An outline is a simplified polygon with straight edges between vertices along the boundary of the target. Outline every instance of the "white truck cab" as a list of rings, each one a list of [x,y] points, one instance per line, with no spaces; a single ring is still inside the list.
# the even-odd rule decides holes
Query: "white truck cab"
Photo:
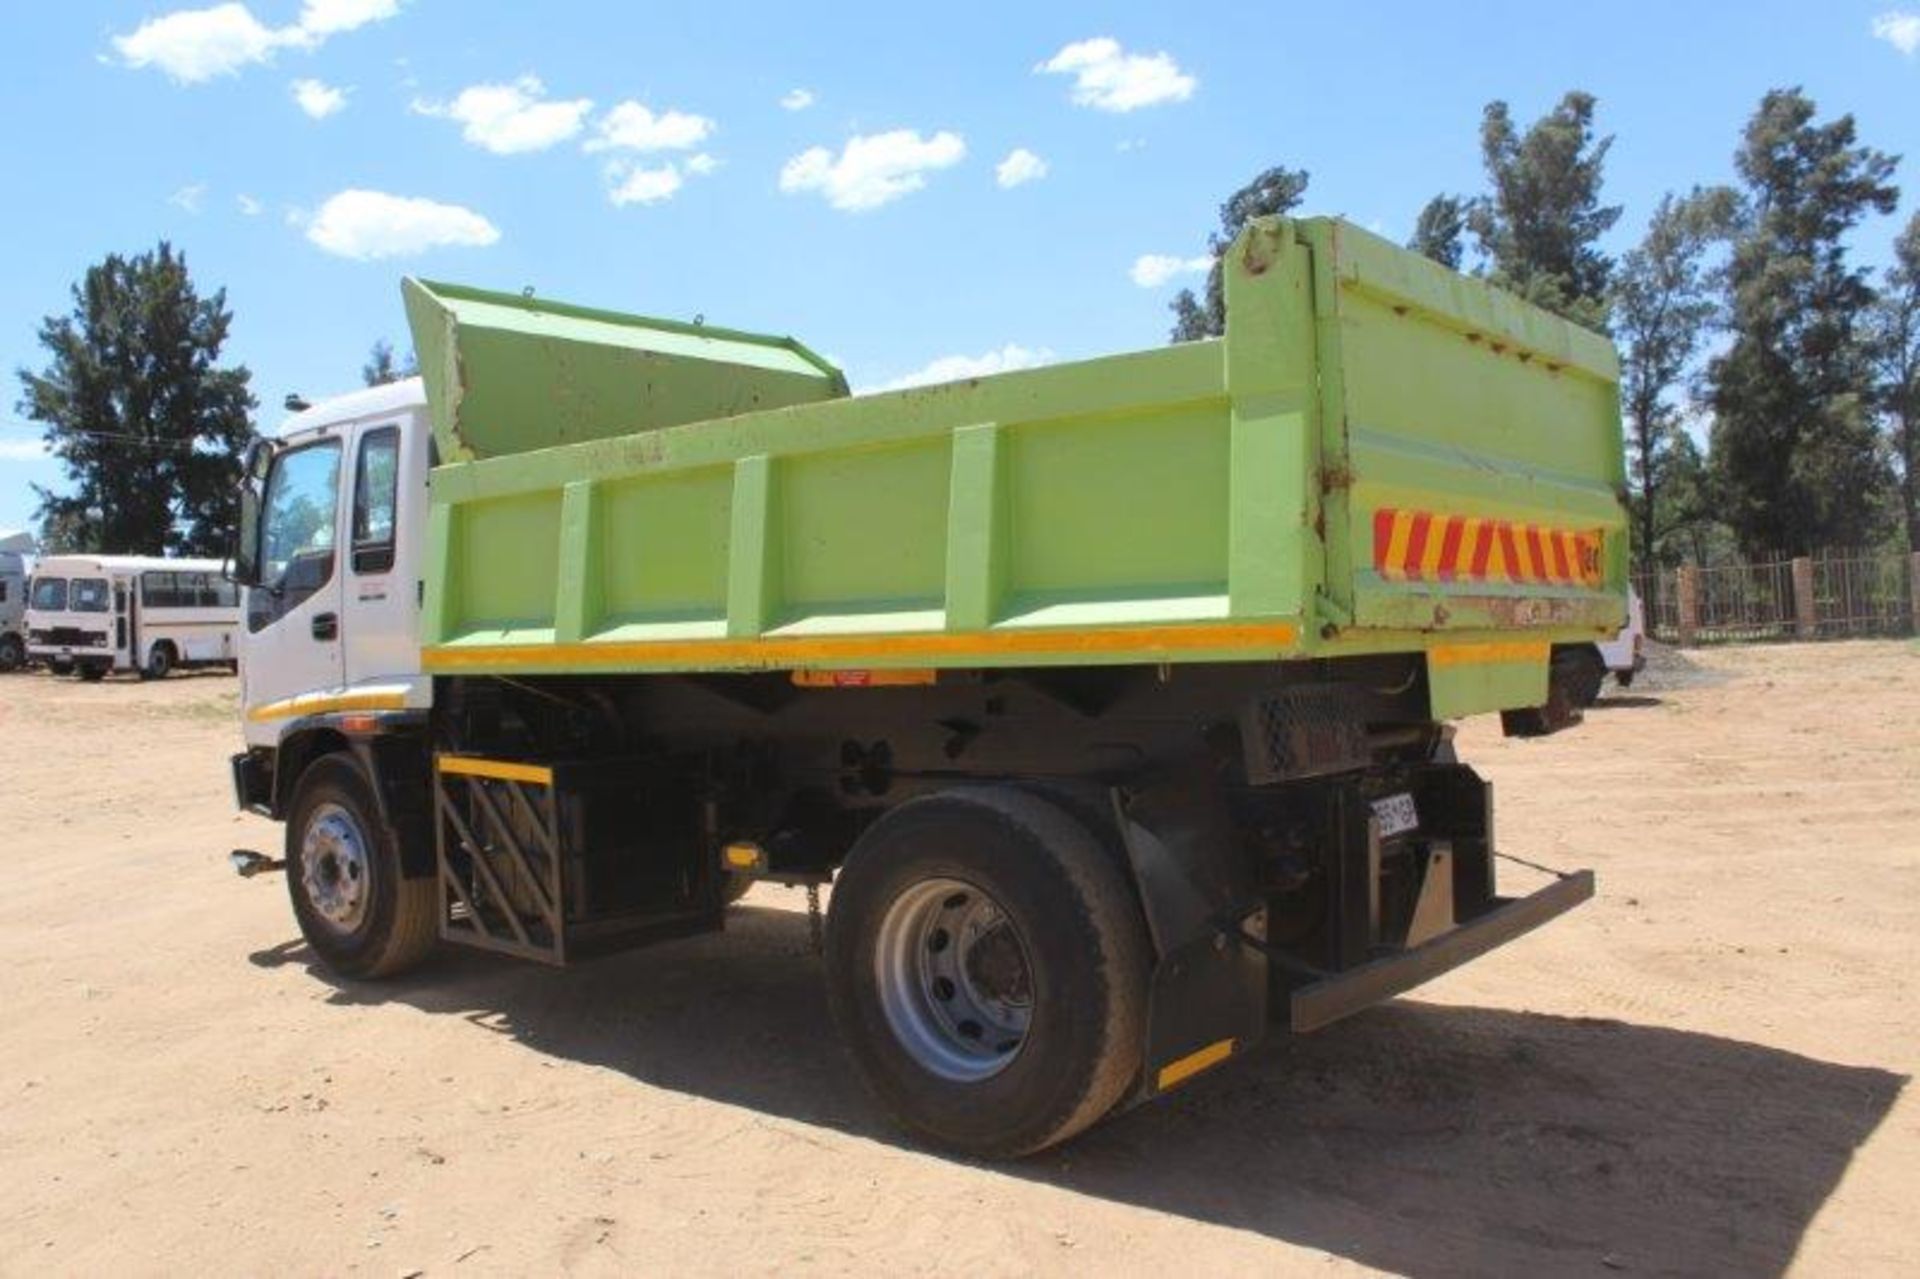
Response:
[[[244,592],[241,655],[243,723],[248,747],[274,752],[315,717],[356,710],[426,709],[432,682],[422,674],[416,628],[422,591],[419,559],[426,534],[430,435],[423,384],[415,378],[339,396],[297,413],[248,457],[248,484],[257,490],[255,526],[242,528],[236,558],[255,567],[239,576],[263,583]]]

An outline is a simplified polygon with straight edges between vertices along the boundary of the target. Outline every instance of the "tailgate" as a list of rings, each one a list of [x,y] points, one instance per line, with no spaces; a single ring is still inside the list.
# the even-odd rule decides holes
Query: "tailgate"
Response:
[[[1327,590],[1358,629],[1521,632],[1535,641],[1617,630],[1625,616],[1627,557],[1624,461],[1615,352],[1607,339],[1348,225],[1318,220],[1303,224],[1315,260],[1314,299],[1322,376],[1323,474],[1328,522],[1344,521],[1346,538],[1328,538]]]

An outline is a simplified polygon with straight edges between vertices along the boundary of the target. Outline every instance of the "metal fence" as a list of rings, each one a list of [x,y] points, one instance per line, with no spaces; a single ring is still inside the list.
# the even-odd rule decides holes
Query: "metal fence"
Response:
[[[1920,615],[1915,602],[1916,581],[1920,581],[1920,556],[1897,552],[1831,551],[1812,556],[1685,566],[1634,575],[1633,583],[1643,602],[1648,632],[1657,639],[1674,643],[1732,642],[1784,638],[1815,638],[1849,636],[1900,636],[1920,633]]]

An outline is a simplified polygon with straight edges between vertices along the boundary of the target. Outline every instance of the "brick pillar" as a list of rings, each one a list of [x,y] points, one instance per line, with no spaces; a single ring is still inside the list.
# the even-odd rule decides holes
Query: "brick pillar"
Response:
[[[1684,647],[1694,643],[1699,617],[1698,568],[1688,563],[1677,570],[1676,591],[1677,595],[1679,643]]]
[[[1796,635],[1802,639],[1812,639],[1817,635],[1818,625],[1814,580],[1814,568],[1812,560],[1807,557],[1795,557],[1791,563],[1796,629]]]

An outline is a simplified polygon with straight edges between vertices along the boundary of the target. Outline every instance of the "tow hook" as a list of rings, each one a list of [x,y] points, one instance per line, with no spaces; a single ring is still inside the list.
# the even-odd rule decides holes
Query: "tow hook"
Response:
[[[229,853],[229,862],[236,874],[243,878],[250,878],[260,875],[284,870],[286,864],[283,859],[275,859],[256,851],[241,849],[235,849]]]

